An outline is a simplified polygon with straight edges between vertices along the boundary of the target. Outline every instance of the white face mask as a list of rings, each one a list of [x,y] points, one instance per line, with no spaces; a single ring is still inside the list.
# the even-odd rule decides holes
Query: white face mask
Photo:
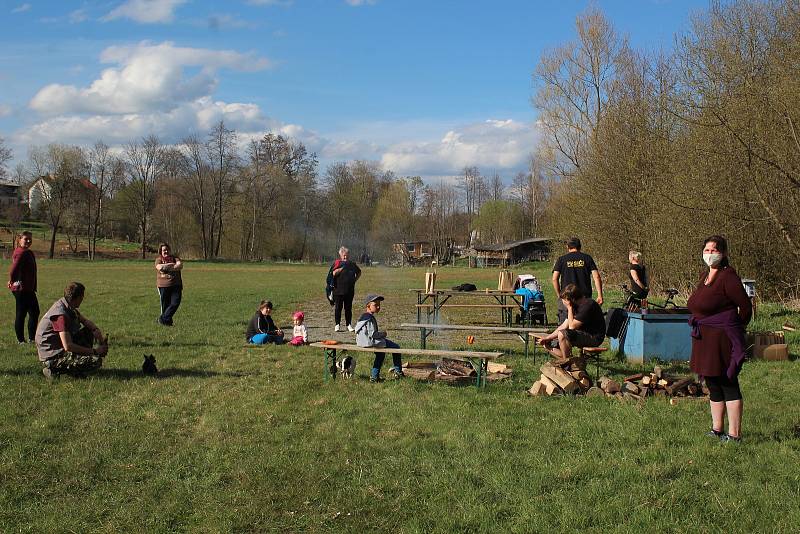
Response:
[[[710,268],[714,268],[718,266],[722,261],[723,255],[719,253],[711,253],[705,254],[704,252],[703,256],[703,260]]]

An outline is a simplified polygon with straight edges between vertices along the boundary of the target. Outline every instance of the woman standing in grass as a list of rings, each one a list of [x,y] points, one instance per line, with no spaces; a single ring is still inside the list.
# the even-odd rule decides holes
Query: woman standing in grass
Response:
[[[361,271],[357,264],[349,260],[349,251],[346,247],[342,246],[339,250],[340,259],[336,260],[332,266],[330,272],[332,276],[333,284],[333,294],[335,307],[334,311],[335,321],[334,331],[340,332],[341,314],[344,307],[346,325],[349,331],[353,333],[354,329],[352,322],[352,304],[354,297],[354,290],[356,282],[361,277]]]
[[[724,237],[715,234],[704,241],[703,260],[709,268],[702,275],[696,288],[689,299],[687,305],[692,315],[689,322],[692,326],[692,349],[690,369],[704,378],[709,391],[712,427],[707,435],[718,438],[725,442],[739,442],[740,438],[743,403],[738,377],[745,355],[745,327],[752,315],[751,303],[737,273],[729,264],[727,243]],[[728,431],[724,432],[724,421],[727,413]]]
[[[28,319],[28,341],[33,343],[35,336],[40,310],[36,293],[37,289],[37,267],[34,253],[30,249],[32,242],[32,232],[24,231],[18,235],[18,244],[12,255],[12,262],[9,272],[9,279],[8,286],[15,298],[16,304],[15,332],[19,344],[26,343],[24,328],[26,315]]]
[[[159,324],[166,326],[173,326],[173,317],[180,305],[182,298],[182,280],[181,275],[182,263],[179,257],[171,255],[170,246],[166,243],[161,243],[159,247],[159,255],[155,261],[155,268],[157,272],[157,287],[160,296],[161,310],[161,314],[158,319]]]

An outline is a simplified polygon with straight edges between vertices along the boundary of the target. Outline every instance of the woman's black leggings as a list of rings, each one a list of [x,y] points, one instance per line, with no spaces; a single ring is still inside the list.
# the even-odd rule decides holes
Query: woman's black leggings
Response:
[[[31,291],[14,292],[16,304],[15,333],[19,342],[25,342],[25,336],[24,327],[26,315],[28,317],[28,340],[34,341],[40,310],[36,293]]]
[[[334,313],[335,317],[335,324],[340,324],[342,308],[344,308],[346,325],[352,325],[352,305],[354,297],[354,290],[344,295],[334,295],[335,305]]]
[[[709,392],[710,401],[715,402],[742,400],[742,396],[739,385],[738,377],[734,377],[731,381],[725,374],[721,376],[705,377],[705,382]]]

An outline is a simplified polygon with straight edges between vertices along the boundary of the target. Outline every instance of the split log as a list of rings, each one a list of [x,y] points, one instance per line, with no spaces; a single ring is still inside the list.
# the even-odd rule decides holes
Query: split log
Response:
[[[592,387],[585,393],[586,397],[605,397],[605,393],[601,388],[597,387]]]
[[[620,391],[620,387],[619,383],[608,377],[604,376],[599,379],[598,385],[604,392],[608,394],[612,394],[616,393]]]
[[[537,380],[528,391],[529,394],[533,396],[541,396],[546,394],[546,388],[545,384],[538,380]]]
[[[623,379],[623,382],[631,382],[642,379],[645,375],[642,373],[636,373],[636,374],[628,376]]]
[[[590,388],[591,388],[592,384],[591,380],[587,377],[582,377],[578,382],[582,389],[586,390]]]
[[[485,378],[489,382],[495,382],[497,381],[509,379],[511,375],[506,373],[488,373]]]
[[[623,398],[626,400],[633,400],[638,401],[642,399],[643,398],[639,395],[635,394],[628,391],[623,392]]]
[[[622,388],[623,393],[628,393],[639,396],[640,390],[639,386],[634,383],[635,382],[627,381],[623,383]]]
[[[549,363],[545,363],[541,368],[541,373],[559,386],[565,393],[570,394],[575,393],[580,387],[579,383],[572,378],[566,371]]]
[[[665,388],[671,383],[666,379],[659,379],[657,383],[658,387]]]
[[[653,373],[658,380],[662,379],[663,377],[663,371],[661,367],[660,366],[656,366],[654,367],[654,371]]]
[[[644,386],[649,386],[653,380],[650,375],[647,376],[644,376],[641,381],[641,384]]]
[[[586,371],[582,370],[577,370],[573,371],[570,371],[569,374],[576,380],[580,381],[585,378],[590,378],[590,377]]]
[[[405,376],[419,380],[423,380],[427,381],[432,380],[435,378],[436,371],[435,368],[424,368],[410,367],[403,370]]]
[[[545,386],[545,394],[549,396],[554,396],[561,395],[562,391],[557,384],[547,377],[547,376],[543,374],[540,376],[540,380]]]
[[[511,369],[506,365],[501,363],[491,362],[487,362],[487,373],[498,373],[511,374]]]
[[[665,387],[666,390],[669,395],[674,396],[678,392],[695,381],[692,377],[687,377],[677,381],[670,385]]]
[[[641,387],[639,395],[644,398],[645,397],[647,397],[650,393],[652,391],[650,387],[644,386],[645,387]]]

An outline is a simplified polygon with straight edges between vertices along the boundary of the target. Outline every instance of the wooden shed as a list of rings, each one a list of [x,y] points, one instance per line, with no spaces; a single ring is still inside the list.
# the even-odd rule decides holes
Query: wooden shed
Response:
[[[547,261],[551,248],[552,238],[539,237],[506,243],[490,245],[474,245],[469,252],[470,264],[479,267],[486,267],[495,266],[506,267],[510,265],[527,261]]]

